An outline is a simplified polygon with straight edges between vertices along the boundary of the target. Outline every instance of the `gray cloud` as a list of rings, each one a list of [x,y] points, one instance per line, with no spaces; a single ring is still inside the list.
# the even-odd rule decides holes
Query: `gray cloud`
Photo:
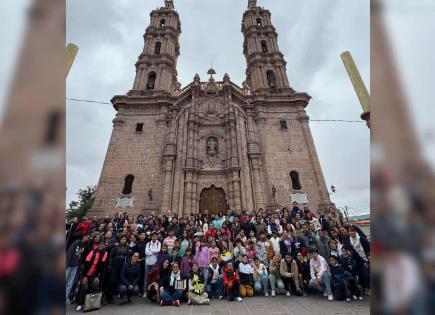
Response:
[[[358,120],[361,109],[340,59],[340,53],[345,50],[351,51],[366,83],[369,84],[370,57],[369,48],[369,1],[326,1],[322,0],[292,1],[279,0],[272,1],[258,0],[259,5],[267,7],[272,13],[272,20],[279,34],[279,45],[288,63],[287,67],[290,83],[296,90],[307,92],[314,97],[307,110],[312,119],[329,119],[340,118]],[[67,97],[93,99],[108,102],[114,94],[123,94],[131,88],[135,71],[134,64],[143,47],[143,33],[149,22],[149,11],[162,5],[163,0],[144,1],[140,0],[76,0],[68,1],[67,22],[67,41],[80,45],[80,50],[67,82]],[[174,0],[181,19],[182,31],[180,40],[181,50],[178,66],[179,80],[184,86],[192,81],[194,74],[199,73],[203,80],[212,62],[219,79],[227,72],[233,81],[239,84],[244,80],[245,60],[242,51],[243,38],[240,29],[241,18],[248,1],[220,0]],[[355,213],[366,213],[369,208],[369,133],[364,124],[312,122],[311,128],[328,187],[332,184],[337,187],[337,193],[331,197],[340,206],[349,205]],[[71,201],[79,188],[97,183],[100,174],[111,132],[115,112],[110,105],[67,102],[67,202]]]

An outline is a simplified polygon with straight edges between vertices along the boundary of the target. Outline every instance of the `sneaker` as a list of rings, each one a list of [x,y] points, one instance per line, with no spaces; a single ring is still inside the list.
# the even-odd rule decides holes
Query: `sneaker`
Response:
[[[179,307],[180,305],[180,301],[179,300],[175,300],[173,303],[173,306]]]
[[[271,296],[274,297],[275,297],[275,290],[272,290],[271,292]]]
[[[350,298],[346,298],[346,301],[349,302],[352,300]]]
[[[323,294],[324,297],[327,297],[328,295],[327,291],[326,293],[325,291]]]
[[[80,304],[78,307],[77,305],[76,311],[78,312],[82,310],[82,306]]]
[[[359,296],[359,300],[363,300],[363,297],[361,296]]]
[[[287,291],[286,294],[286,296],[290,297],[291,295],[290,291]]]
[[[145,298],[143,299],[147,298],[147,292],[145,292],[144,294],[143,292],[142,298]]]
[[[219,299],[223,299],[223,296],[221,295],[217,298]]]
[[[303,297],[308,297],[308,293],[304,290],[303,291]]]
[[[191,305],[191,300],[189,298],[187,304],[190,305]]]
[[[240,297],[235,298],[238,300],[236,301],[242,302],[242,298]]]
[[[356,295],[354,295],[352,296],[353,300],[357,300],[358,299]]]
[[[266,291],[264,295],[266,296],[264,297],[269,297],[269,293],[267,292]]]
[[[331,294],[332,295],[328,295],[328,300],[331,301],[333,300],[333,295]]]
[[[166,305],[166,304],[163,299],[162,301],[161,299],[160,304],[161,307]]]

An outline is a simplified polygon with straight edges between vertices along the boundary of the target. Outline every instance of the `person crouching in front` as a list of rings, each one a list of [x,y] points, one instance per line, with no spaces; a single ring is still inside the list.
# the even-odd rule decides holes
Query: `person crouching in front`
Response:
[[[219,297],[219,299],[223,299],[223,277],[222,272],[218,263],[218,259],[214,256],[211,263],[208,268],[208,279],[206,288],[208,295],[210,298],[215,297]]]
[[[193,263],[191,272],[189,276],[188,293],[188,304],[201,305],[207,305],[211,302],[208,297],[208,294],[204,292],[205,286],[205,281],[204,276],[199,269],[198,264]]]
[[[127,303],[131,303],[131,297],[133,294],[136,295],[139,293],[139,286],[138,284],[140,279],[141,273],[141,267],[139,263],[139,252],[134,252],[130,261],[125,262],[123,268],[121,269],[119,289],[120,296],[121,302],[120,300],[120,305],[125,304],[124,297],[127,293]]]
[[[224,268],[223,272],[224,276],[224,287],[228,297],[229,302],[230,301],[234,301],[235,297],[240,303],[243,299],[240,297],[239,288],[240,283],[238,274],[234,269],[233,262],[229,261]]]
[[[302,291],[300,287],[299,280],[299,275],[297,262],[293,258],[290,253],[286,253],[284,259],[282,259],[280,266],[280,271],[286,290],[287,290],[286,295],[289,296],[291,295],[290,291],[293,290],[298,295],[302,295]]]
[[[172,267],[172,272],[166,276],[160,279],[160,305],[163,306],[167,305],[180,306],[180,299],[183,297],[184,291],[186,288],[184,279],[182,279],[181,274],[179,267],[178,262],[173,262]]]
[[[247,255],[244,255],[240,264],[239,265],[240,287],[240,293],[241,297],[252,297],[254,294],[253,276],[254,270],[251,264],[249,263]]]

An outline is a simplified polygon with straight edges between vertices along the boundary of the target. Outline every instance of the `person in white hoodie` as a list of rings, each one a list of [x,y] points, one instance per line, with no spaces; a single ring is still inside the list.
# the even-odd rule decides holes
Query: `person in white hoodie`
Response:
[[[328,300],[332,301],[333,297],[331,289],[331,275],[327,261],[322,256],[318,255],[317,250],[311,250],[310,270],[310,274],[311,278],[309,282],[309,288],[316,288],[319,290],[324,292],[324,296],[328,296]]]
[[[144,283],[144,292],[147,287],[147,276],[150,270],[156,265],[158,256],[161,250],[161,243],[158,241],[156,232],[153,232],[151,236],[151,241],[146,244],[145,251],[145,262]],[[146,291],[144,294],[144,299],[146,296]]]
[[[278,237],[278,233],[277,231],[273,231],[272,233],[272,237],[270,238],[270,242],[272,245],[273,250],[275,254],[279,254],[280,252],[280,238]]]

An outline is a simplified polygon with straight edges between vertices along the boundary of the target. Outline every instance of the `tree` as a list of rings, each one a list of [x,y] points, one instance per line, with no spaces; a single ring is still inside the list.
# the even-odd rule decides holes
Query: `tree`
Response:
[[[78,197],[78,201],[70,201],[69,207],[66,211],[66,216],[69,220],[74,217],[78,217],[79,219],[85,216],[88,210],[91,208],[94,201],[95,200],[96,186],[88,186],[84,189],[79,189],[78,194],[77,192]]]

